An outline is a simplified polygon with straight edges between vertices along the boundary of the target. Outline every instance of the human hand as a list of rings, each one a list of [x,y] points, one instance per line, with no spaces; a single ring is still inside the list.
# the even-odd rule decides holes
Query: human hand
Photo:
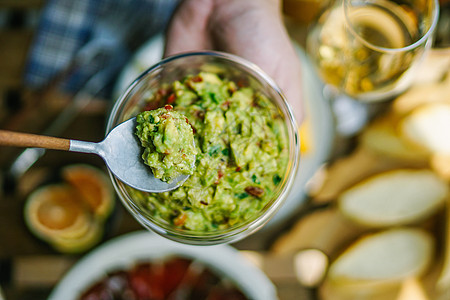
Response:
[[[165,56],[187,51],[210,50],[216,50],[231,53],[244,58],[256,64],[277,82],[293,109],[296,120],[300,124],[303,119],[303,113],[301,83],[301,69],[300,62],[287,33],[282,21],[279,0],[183,0],[174,15],[168,29],[166,43]]]

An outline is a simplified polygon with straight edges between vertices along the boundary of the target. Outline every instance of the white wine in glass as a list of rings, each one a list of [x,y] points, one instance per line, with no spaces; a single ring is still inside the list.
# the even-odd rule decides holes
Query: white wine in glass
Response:
[[[432,44],[432,35],[437,23],[439,9],[437,0],[404,0],[400,1],[384,0],[338,0],[330,5],[320,16],[308,34],[307,43],[307,51],[320,76],[325,83],[334,87],[338,92],[363,101],[375,101],[387,99],[405,90],[410,84],[416,68]]]

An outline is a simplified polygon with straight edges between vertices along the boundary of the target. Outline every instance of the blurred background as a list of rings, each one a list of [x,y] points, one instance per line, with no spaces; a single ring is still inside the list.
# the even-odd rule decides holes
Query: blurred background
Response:
[[[329,103],[323,93],[322,84],[309,64],[305,51],[308,30],[320,12],[331,3],[326,0],[282,0],[282,10],[286,26],[304,63],[306,83],[315,88],[305,96],[314,100],[307,104],[307,116],[301,129],[302,153],[306,170],[301,171],[301,188],[294,204],[266,230],[233,245],[242,255],[266,274],[276,287],[279,299],[392,299],[385,295],[366,296],[346,294],[352,287],[337,292],[324,281],[329,264],[354,242],[367,233],[379,232],[380,228],[388,230],[391,226],[370,226],[344,217],[336,201],[345,189],[373,175],[390,170],[410,168],[431,170],[443,180],[447,188],[450,177],[450,156],[414,148],[399,149],[399,137],[390,129],[409,113],[416,100],[422,104],[436,100],[449,103],[450,33],[450,0],[440,0],[441,10],[432,51],[412,88],[405,94],[384,103],[364,106],[357,131],[338,131],[336,117],[342,109]],[[52,135],[83,140],[99,141],[103,138],[109,110],[114,100],[133,78],[161,56],[161,35],[178,1],[173,0],[149,2],[147,7],[135,6],[138,1],[119,1],[111,8],[107,1],[87,1],[21,0],[0,0],[0,129]],[[46,299],[61,277],[84,255],[107,240],[143,229],[125,210],[114,196],[103,193],[110,188],[102,180],[106,170],[100,158],[78,154],[34,152],[26,153],[19,149],[0,148],[0,299]],[[101,230],[97,235],[61,244],[43,239],[34,230],[32,218],[24,209],[30,197],[38,188],[71,180],[66,173],[69,166],[95,166],[94,173],[84,169],[77,173],[73,170],[74,182],[83,178],[102,191],[95,195],[102,200],[90,207],[89,216],[95,220],[90,231]],[[396,285],[394,291],[390,288],[383,290],[397,300],[450,299],[448,277],[442,267],[449,269],[448,226],[447,197],[444,203],[405,223],[432,233],[436,249],[426,269],[418,275],[387,281]],[[435,296],[432,286],[439,274],[445,291]],[[76,9],[76,17],[68,18],[65,12]],[[424,274],[430,274],[423,282],[413,281]],[[76,31],[76,39],[70,38],[63,33]],[[140,18],[151,11],[153,18]],[[53,14],[59,8],[61,15]]]

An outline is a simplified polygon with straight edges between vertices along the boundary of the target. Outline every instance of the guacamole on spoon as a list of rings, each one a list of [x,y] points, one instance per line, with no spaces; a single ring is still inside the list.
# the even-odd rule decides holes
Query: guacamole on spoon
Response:
[[[180,113],[173,110],[172,106],[168,104],[161,108],[140,113],[136,118],[136,134],[139,138],[144,149],[142,156],[144,161],[152,170],[154,177],[170,183],[176,178],[182,175],[192,175],[195,168],[194,162],[197,151],[194,145],[194,140],[193,131],[186,117]]]

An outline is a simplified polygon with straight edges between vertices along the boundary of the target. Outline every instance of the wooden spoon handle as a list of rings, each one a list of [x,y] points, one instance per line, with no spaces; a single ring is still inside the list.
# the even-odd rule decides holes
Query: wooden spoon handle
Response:
[[[69,151],[70,145],[70,140],[66,139],[40,135],[16,132],[4,130],[0,130],[0,145],[3,146],[28,147],[46,148],[47,149],[62,150]]]

